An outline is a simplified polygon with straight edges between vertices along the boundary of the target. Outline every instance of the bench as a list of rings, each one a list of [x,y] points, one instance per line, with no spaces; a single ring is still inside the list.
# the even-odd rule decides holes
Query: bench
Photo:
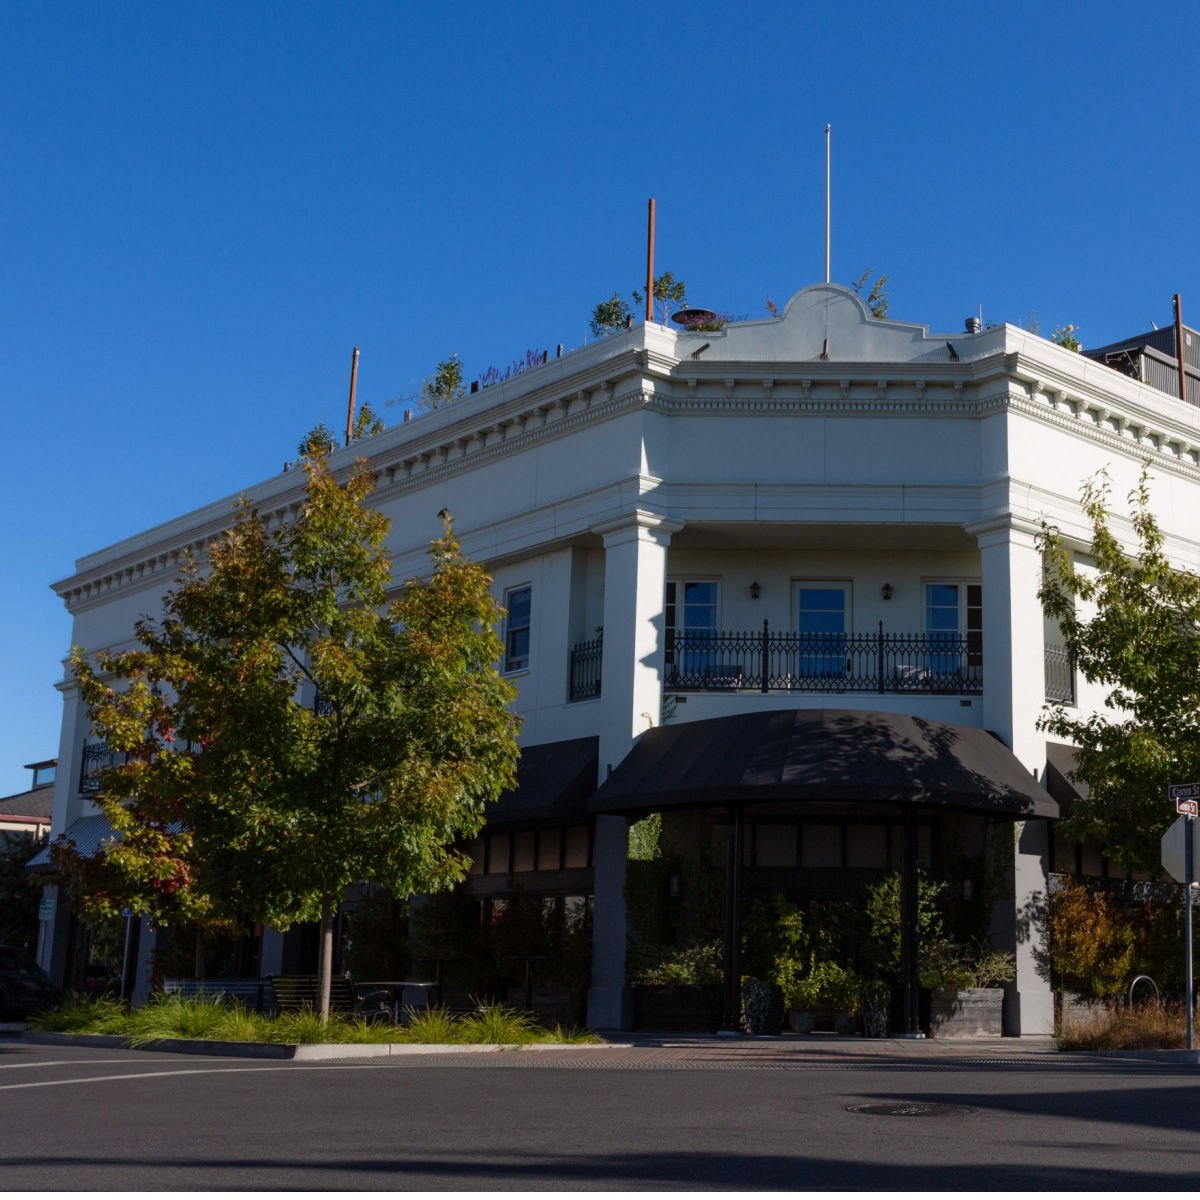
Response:
[[[272,1008],[269,994],[271,986],[270,980],[262,978],[218,979],[164,978],[162,988],[164,994],[168,996],[178,996],[184,999],[202,997],[227,1001],[236,1000],[241,1001],[258,1013],[270,1012]]]
[[[360,994],[349,977],[335,974],[330,980],[330,1012],[344,1015],[373,1017],[384,1015],[391,1017],[393,1011],[388,992],[383,989],[371,989]],[[274,998],[276,1013],[300,1011],[306,1009],[315,1012],[319,1010],[319,981],[316,975],[273,976],[269,976]]]

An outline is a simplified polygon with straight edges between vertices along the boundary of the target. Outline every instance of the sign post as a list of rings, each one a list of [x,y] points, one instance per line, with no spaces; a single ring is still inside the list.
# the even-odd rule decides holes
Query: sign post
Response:
[[[1193,928],[1192,915],[1192,890],[1195,873],[1194,834],[1193,825],[1200,807],[1200,783],[1169,785],[1168,792],[1184,824],[1184,904],[1186,1003],[1187,1018],[1187,1050],[1194,1050]]]

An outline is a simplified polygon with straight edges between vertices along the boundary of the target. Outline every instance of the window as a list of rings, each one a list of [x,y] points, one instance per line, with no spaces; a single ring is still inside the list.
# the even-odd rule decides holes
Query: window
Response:
[[[982,590],[980,584],[942,582],[925,584],[925,627],[930,643],[929,670],[935,684],[944,686],[952,680],[980,685],[983,656],[982,635]]]
[[[512,672],[528,669],[529,659],[531,616],[531,586],[518,587],[505,591],[504,605],[506,609],[504,672]]]
[[[703,684],[711,676],[716,659],[716,641],[713,635],[717,629],[718,583],[714,580],[672,580],[667,582],[665,604],[665,663],[669,679]]]
[[[800,679],[830,679],[843,677],[847,671],[846,650],[846,624],[848,585],[804,582],[796,585],[798,648],[796,668]]]

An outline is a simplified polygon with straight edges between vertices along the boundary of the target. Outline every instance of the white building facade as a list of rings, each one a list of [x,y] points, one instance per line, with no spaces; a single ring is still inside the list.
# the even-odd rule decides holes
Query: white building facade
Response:
[[[693,333],[647,324],[607,338],[333,454],[335,471],[365,453],[378,479],[374,502],[390,519],[396,580],[424,572],[440,509],[451,511],[466,554],[487,564],[507,616],[504,667],[519,691],[523,746],[551,759],[554,746],[581,747],[569,814],[512,804],[502,854],[481,854],[473,881],[483,890],[517,871],[540,872],[595,896],[590,1022],[603,1029],[629,1025],[623,885],[629,819],[662,806],[736,816],[738,869],[821,871],[887,866],[893,833],[910,818],[944,846],[1001,819],[1010,850],[1006,888],[991,918],[992,939],[1018,956],[1005,1016],[1009,1033],[1045,1034],[1053,1023],[1049,983],[1039,974],[1028,916],[1046,896],[1052,805],[1041,789],[1048,752],[1037,722],[1048,695],[1098,704],[1056,657],[1037,599],[1040,563],[1034,536],[1045,519],[1086,545],[1079,483],[1106,467],[1120,498],[1150,460],[1155,504],[1178,562],[1200,568],[1193,513],[1200,498],[1200,413],[1193,407],[1013,326],[949,335],[870,316],[853,291],[825,284],[798,292],[779,317]],[[156,611],[184,549],[199,551],[233,516],[227,499],[86,557],[56,589],[74,616],[73,642],[91,651],[128,646],[136,616]],[[681,727],[772,714],[737,728],[792,729],[774,780],[722,776],[719,762],[692,776],[671,752],[702,758]],[[66,680],[52,834],[92,815],[87,776],[97,757],[82,702]],[[980,736],[995,735],[1011,759],[994,779],[973,759],[955,764],[976,779],[978,804],[916,763],[909,796],[889,776],[913,730],[992,760]],[[882,759],[843,763],[836,785],[796,762],[817,713],[851,739],[890,730]],[[284,472],[246,493],[270,522],[287,522],[303,499],[303,475]],[[61,978],[69,955],[65,905],[44,921],[40,960]],[[660,754],[666,797],[630,754]],[[705,724],[704,740],[716,746],[733,725]],[[820,845],[840,819],[840,850]],[[866,817],[855,817],[857,768]],[[1013,771],[1031,782],[1018,798]]]

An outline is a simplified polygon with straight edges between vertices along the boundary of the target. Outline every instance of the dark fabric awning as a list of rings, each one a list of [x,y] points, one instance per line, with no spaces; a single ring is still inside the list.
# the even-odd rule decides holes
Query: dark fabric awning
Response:
[[[664,808],[736,802],[780,801],[889,803],[958,809],[1011,817],[1058,817],[1058,805],[1001,741],[985,731],[887,712],[829,709],[760,711],[649,729],[589,802],[590,812],[635,814]]]
[[[1077,748],[1060,743],[1046,742],[1047,761],[1046,778],[1046,788],[1060,806],[1064,815],[1069,812],[1074,802],[1078,800],[1086,800],[1091,794],[1086,782],[1079,778],[1071,779],[1071,773],[1078,770]]]
[[[496,804],[487,809],[487,823],[490,828],[521,823],[553,821],[565,824],[586,822],[588,818],[588,799],[595,790],[598,773],[598,737],[588,737],[526,747],[522,748],[517,770],[517,788],[503,793]]]
[[[66,833],[74,842],[80,854],[85,857],[90,857],[99,851],[102,846],[118,837],[107,817],[101,814],[96,814],[77,819],[67,828]],[[52,869],[49,844],[29,860],[25,869],[29,871],[47,871]]]

